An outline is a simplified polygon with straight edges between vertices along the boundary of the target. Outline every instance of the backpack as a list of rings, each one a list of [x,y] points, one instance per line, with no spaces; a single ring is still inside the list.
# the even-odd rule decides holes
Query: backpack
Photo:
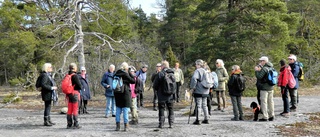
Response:
[[[216,73],[215,72],[211,72],[211,73],[213,77],[213,81],[214,81],[212,89],[214,89],[218,88],[219,82],[218,81],[218,77]]]
[[[163,91],[162,89],[163,94],[167,95],[171,95],[175,93],[176,91],[176,84],[175,77],[173,73],[167,73],[165,69],[163,72],[160,72],[164,74],[163,81]],[[159,74],[160,76],[160,73]]]
[[[245,85],[246,80],[242,74],[239,74],[236,78],[235,80],[236,84],[236,86],[237,90],[241,91],[241,92],[245,90],[246,86]]]
[[[69,74],[71,75],[67,74],[61,82],[61,88],[63,93],[66,94],[71,94],[74,90],[74,86],[72,84],[71,77],[75,74]]]
[[[301,81],[305,80],[304,79],[304,77],[303,64],[301,62],[298,62],[299,68],[298,80]]]
[[[123,83],[122,77],[116,76],[113,77],[112,85],[112,89],[114,92],[115,93],[123,93],[124,91],[123,89],[122,91]]]
[[[144,89],[143,88],[143,82],[138,78],[136,78],[135,87],[134,92],[137,94],[142,93]]]
[[[289,69],[287,73],[288,73],[288,84],[289,88],[294,88],[296,84],[296,81],[291,71]]]
[[[268,69],[267,78],[267,83],[272,86],[276,85],[278,82],[278,73],[274,68],[270,68]]]
[[[210,88],[212,88],[214,84],[214,80],[213,75],[209,72],[205,70],[204,69],[205,73],[203,75],[201,82],[202,86],[207,89]]]

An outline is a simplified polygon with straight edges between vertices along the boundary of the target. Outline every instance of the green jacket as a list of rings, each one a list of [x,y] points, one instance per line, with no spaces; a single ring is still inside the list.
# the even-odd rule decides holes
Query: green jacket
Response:
[[[273,90],[273,86],[269,85],[266,81],[269,67],[270,68],[273,67],[273,64],[269,62],[267,62],[262,68],[260,71],[255,71],[255,75],[259,84],[258,83],[258,88],[261,90]]]
[[[226,69],[224,67],[220,67],[215,70],[217,71],[215,71],[218,77],[218,82],[219,80],[218,84],[219,82],[218,88],[214,89],[216,91],[225,91],[226,89],[226,82],[228,81],[229,77],[229,76]]]

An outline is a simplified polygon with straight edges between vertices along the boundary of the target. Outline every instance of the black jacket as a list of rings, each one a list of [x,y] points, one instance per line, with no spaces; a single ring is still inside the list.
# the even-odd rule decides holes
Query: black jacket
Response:
[[[173,73],[175,72],[171,69],[165,68],[157,75],[156,76],[154,80],[153,87],[157,92],[158,98],[158,102],[168,102],[166,101],[172,102],[173,100],[173,95],[175,94],[171,95],[163,94],[164,86],[163,87],[164,83],[164,71],[166,71],[168,73]]]
[[[73,73],[75,74],[71,77],[72,85],[76,85],[74,86],[74,90],[77,90],[78,92],[80,92],[78,91],[82,89],[82,85],[80,81],[78,76],[77,76],[76,72],[72,71],[69,71],[68,73],[69,75]]]
[[[238,96],[236,97],[242,96],[242,92],[238,90],[236,79],[238,77],[240,76],[238,75],[244,75],[241,73],[235,73],[237,74],[232,74],[229,79],[228,84],[229,95],[232,96]]]
[[[124,90],[124,92],[122,93],[114,93],[115,97],[116,106],[121,108],[126,107],[131,107],[131,90],[129,84],[135,84],[135,81],[134,76],[133,76],[127,72],[126,72],[122,70],[117,70],[115,74],[115,76],[117,76],[121,77],[123,82],[123,86],[122,90]]]
[[[47,73],[45,72],[41,72],[40,76],[41,78],[41,83],[40,88],[41,86],[41,92],[42,100],[44,101],[48,101],[52,100],[52,92],[53,92],[52,88],[54,85],[54,84],[50,79],[51,76]]]

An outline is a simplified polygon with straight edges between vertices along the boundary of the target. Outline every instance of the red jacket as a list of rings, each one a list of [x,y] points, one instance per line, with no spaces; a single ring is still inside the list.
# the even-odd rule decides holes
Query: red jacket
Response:
[[[279,87],[283,87],[287,86],[289,78],[289,73],[287,73],[291,71],[291,67],[288,65],[284,65],[286,66],[282,66],[280,69],[280,73],[278,79],[278,85]]]

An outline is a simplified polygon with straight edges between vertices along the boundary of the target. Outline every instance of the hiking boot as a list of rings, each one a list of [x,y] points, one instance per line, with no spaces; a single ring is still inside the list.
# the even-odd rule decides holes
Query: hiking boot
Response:
[[[204,120],[203,119],[202,124],[209,124],[208,120]]]
[[[120,129],[120,122],[116,122],[116,127],[115,131],[119,131]]]
[[[138,123],[138,121],[134,120],[132,120],[128,123],[132,125],[137,125]]]
[[[296,107],[290,107],[290,111],[292,112],[296,112]]]
[[[124,131],[129,131],[129,124],[128,123],[124,123]]]
[[[73,128],[76,129],[80,129],[81,127],[79,124],[78,120],[78,116],[73,115],[74,125],[73,123]]]
[[[67,115],[67,129],[71,129],[73,124],[72,120],[72,116],[71,115]]]
[[[268,121],[268,119],[259,119],[260,122],[264,122]]]
[[[154,109],[152,110],[157,111],[157,108],[155,107],[152,108]]]
[[[112,115],[112,117],[116,117],[116,115]]]
[[[267,119],[270,121],[274,121],[274,117],[271,117]]]
[[[200,120],[197,120],[192,123],[195,125],[201,125],[199,121]]]
[[[239,121],[239,118],[237,117],[235,117],[230,119],[233,121]]]
[[[243,117],[239,117],[240,122],[241,121],[244,121]]]
[[[51,121],[51,117],[49,115],[48,117],[48,121],[51,125],[55,125],[55,123]]]
[[[279,114],[282,116],[287,117],[291,114],[289,113],[287,113],[283,112]]]
[[[49,121],[49,116],[44,116],[44,126],[52,126],[52,125]]]

